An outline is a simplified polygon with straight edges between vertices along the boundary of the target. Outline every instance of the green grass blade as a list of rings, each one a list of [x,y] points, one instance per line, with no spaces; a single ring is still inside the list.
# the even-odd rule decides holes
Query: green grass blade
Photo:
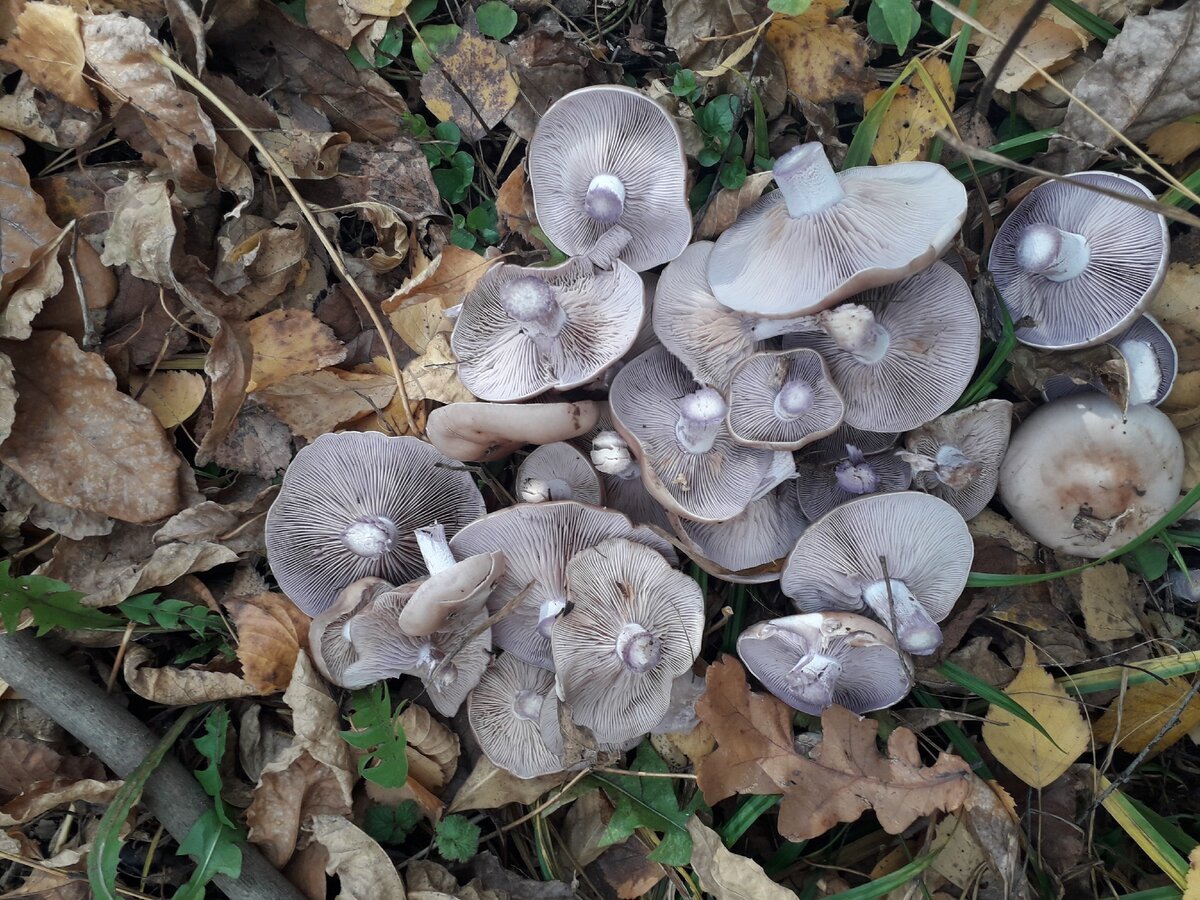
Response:
[[[1165,818],[1137,799],[1130,796],[1130,801],[1138,811],[1156,831],[1160,833],[1175,849],[1185,856],[1189,854],[1195,849],[1199,842],[1177,825]]]
[[[1050,0],[1050,4],[1088,31],[1097,39],[1103,42],[1109,41],[1120,33],[1117,27],[1086,9],[1073,0]]]
[[[1182,896],[1180,890],[1170,887],[1163,887],[1122,895],[1115,900],[1181,900]]]
[[[1001,338],[994,349],[988,363],[968,387],[953,409],[959,410],[984,400],[996,389],[999,373],[1006,363],[1017,343],[1013,321],[1004,301],[997,292],[998,306],[1001,314],[1002,330]]]
[[[865,116],[855,132],[843,162],[842,170],[867,165],[871,157],[873,147],[883,120],[898,90],[911,75],[918,60],[914,57],[895,80],[884,92],[877,102]]]
[[[1130,686],[1151,681],[1162,681],[1172,678],[1191,674],[1200,671],[1200,651],[1192,651],[1140,662],[1135,665],[1112,666],[1072,675],[1061,676],[1055,680],[1070,693],[1081,695],[1119,689],[1123,680]]]
[[[1047,148],[1049,139],[1056,133],[1052,128],[1033,132],[1000,142],[988,148],[990,152],[1018,161],[1030,159]],[[971,169],[965,161],[956,163],[948,168],[958,180],[967,181],[972,178]],[[999,169],[996,164],[976,162],[975,171],[980,175],[988,174]]]
[[[728,821],[718,830],[722,840],[726,847],[732,847],[759,818],[780,803],[782,798],[780,795],[754,795],[743,800]]]
[[[993,705],[1003,709],[1037,730],[1058,749],[1062,750],[1050,734],[1024,706],[1003,692],[953,663],[945,660],[933,669],[942,676]]]
[[[1193,205],[1192,201],[1176,190],[1172,189],[1164,194],[1160,199],[1164,204],[1176,206],[1187,209]],[[1187,176],[1182,182],[1192,192],[1200,191],[1200,168]]]
[[[1168,840],[1155,829],[1137,809],[1127,796],[1118,789],[1111,792],[1104,800],[1102,805],[1126,833],[1181,890],[1185,888],[1189,866],[1187,861],[1173,848]],[[1108,779],[1099,775],[1098,790],[1103,791],[1110,786]]]
[[[869,883],[828,897],[843,900],[872,900],[883,897],[893,890],[903,886],[917,877],[932,864],[937,854],[932,853],[917,858],[903,867],[885,876],[873,880]]]

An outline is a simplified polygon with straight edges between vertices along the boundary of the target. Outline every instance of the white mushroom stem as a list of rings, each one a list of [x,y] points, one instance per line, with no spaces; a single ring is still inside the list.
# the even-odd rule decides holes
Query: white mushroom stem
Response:
[[[601,431],[593,439],[590,454],[591,462],[599,472],[626,480],[640,477],[640,468],[633,458],[628,444],[618,433],[611,431]]]
[[[1137,340],[1125,340],[1118,345],[1118,349],[1125,361],[1129,372],[1128,401],[1131,405],[1151,403],[1156,400],[1162,384],[1163,376],[1162,368],[1152,346],[1148,342]]]
[[[1051,281],[1060,282],[1071,280],[1083,272],[1090,260],[1090,248],[1084,235],[1061,230],[1050,224],[1038,223],[1027,226],[1023,231],[1017,245],[1016,256],[1018,264],[1027,271],[1042,275]]]
[[[545,697],[535,691],[520,688],[513,697],[513,712],[516,718],[527,721],[539,721]]]
[[[865,364],[878,363],[886,354],[890,345],[890,336],[886,329],[879,324],[873,312],[865,306],[852,303],[846,303],[818,315],[822,330],[842,349],[851,354],[859,361]]]
[[[430,526],[416,529],[414,533],[425,565],[431,575],[435,575],[450,568],[455,565],[455,560],[445,534],[444,527],[440,524],[436,523]]]
[[[750,334],[755,341],[763,341],[786,334],[822,330],[818,316],[804,316],[795,318],[765,319],[752,320],[749,326]]]
[[[572,490],[570,485],[562,479],[549,479],[527,478],[520,484],[518,492],[520,501],[528,503],[537,503],[558,500],[572,500]]]
[[[632,234],[626,229],[619,225],[613,225],[598,237],[594,246],[586,252],[587,257],[597,269],[607,270],[612,269],[619,256],[633,239]]]
[[[712,388],[704,388],[682,398],[679,402],[679,415],[675,430],[678,443],[685,451],[696,454],[706,453],[711,449],[719,434],[727,411],[727,405],[719,392]]]
[[[893,631],[901,648],[914,655],[928,655],[934,652],[942,641],[941,631],[903,581],[895,579],[874,581],[862,589],[862,601],[880,621]]]
[[[513,320],[522,324],[527,332],[536,336],[553,337],[559,334],[566,322],[566,315],[558,301],[554,288],[542,279],[531,276],[523,276],[509,282],[500,289],[501,302],[506,312]]]
[[[797,697],[822,710],[833,704],[833,695],[842,672],[842,664],[838,659],[814,651],[804,657],[787,673],[787,679]]]
[[[944,445],[939,448],[934,461],[933,473],[941,483],[955,490],[961,490],[978,478],[982,468],[980,464],[969,457],[954,445]]]
[[[563,598],[557,597],[543,601],[539,608],[539,621],[537,627],[537,633],[548,640],[551,636],[551,629],[556,619],[566,608],[568,602]]]
[[[600,224],[609,225],[616,223],[622,215],[625,203],[626,193],[624,184],[617,176],[605,173],[594,176],[587,189],[584,200],[584,211],[591,218]]]
[[[815,391],[809,383],[799,378],[793,378],[788,380],[783,384],[775,398],[773,406],[775,415],[780,419],[786,421],[792,421],[801,417],[811,409],[815,399]]]
[[[655,635],[637,623],[626,623],[618,634],[616,642],[616,652],[626,668],[637,674],[644,674],[658,665],[662,656],[661,642]]]
[[[370,516],[358,519],[349,525],[342,534],[342,542],[350,551],[363,558],[376,559],[381,558],[389,552],[398,536],[398,528],[389,518],[381,516]]]
[[[842,201],[845,193],[820,143],[812,142],[795,147],[779,158],[773,169],[773,176],[786,203],[791,218],[800,218],[816,214]]]
[[[858,448],[852,445],[846,445],[848,459],[839,463],[835,470],[835,477],[838,485],[843,491],[858,495],[873,493],[878,490],[880,479],[873,467]]]

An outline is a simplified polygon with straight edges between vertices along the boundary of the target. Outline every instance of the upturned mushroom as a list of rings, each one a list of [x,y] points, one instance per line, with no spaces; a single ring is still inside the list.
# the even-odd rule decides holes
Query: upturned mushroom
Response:
[[[468,696],[468,721],[483,753],[494,765],[525,780],[561,771],[563,767],[558,753],[552,750],[542,736],[541,725],[543,705],[554,689],[554,673],[532,666],[507,652],[492,662],[477,685]]]
[[[914,683],[910,665],[889,630],[868,618],[848,612],[816,612],[763,621],[745,630],[738,638],[737,651],[746,666],[770,692],[790,706],[811,715],[819,715],[834,703],[860,715],[892,706],[909,693]]]
[[[528,455],[518,468],[515,481],[516,496],[522,502],[534,503],[555,500],[574,500],[595,505],[602,505],[603,492],[599,475],[585,456],[571,445],[563,441],[539,446]]]
[[[1161,214],[1088,188],[1093,187],[1140,200],[1154,200],[1150,191],[1126,176],[1091,170],[1044,183],[1030,191],[996,233],[989,257],[989,269],[1016,325],[1016,337],[1025,344],[1045,349],[1067,349],[1097,345],[1124,331],[1149,304],[1165,277],[1169,246],[1166,222]]]
[[[643,524],[658,527],[669,533],[671,528],[667,512],[659,501],[648,492],[642,478],[640,465],[634,457],[627,441],[617,432],[605,429],[595,434],[591,441],[590,458],[601,478],[605,497],[605,505],[624,513],[636,524]]]
[[[430,578],[420,582],[399,614],[398,625],[403,632],[414,637],[424,637],[439,631],[454,630],[475,619],[484,608],[488,597],[505,573],[505,555],[498,551],[471,556],[460,562],[455,562],[447,543],[443,526],[439,524],[418,530],[415,534],[431,574]]]
[[[999,496],[1017,523],[1039,542],[1051,548],[1095,559],[1127,543],[1163,516],[1178,500],[1184,469],[1183,441],[1168,417],[1151,405],[1131,406],[1124,414],[1114,402],[1098,394],[1067,397],[1040,407],[1016,429],[999,472]]]
[[[593,401],[533,403],[519,405],[496,403],[455,403],[433,410],[427,419],[426,434],[433,445],[448,457],[462,461],[491,461],[508,456],[526,444],[540,445],[574,438],[594,429],[602,410],[602,405]]]
[[[897,281],[925,269],[945,251],[962,225],[967,209],[965,188],[943,166],[926,162],[908,162],[834,172],[819,142],[795,146],[776,161],[773,172],[779,190],[763,197],[741,215],[719,238],[709,259],[707,273],[713,294],[729,309],[770,317],[792,317],[826,309],[856,293]]]
[[[348,432],[322,435],[298,453],[285,472],[280,492],[267,514],[265,530],[269,564],[282,593],[311,617],[328,609],[343,588],[366,575],[380,577],[393,584],[403,584],[426,573],[414,529],[440,521],[451,535],[485,513],[483,499],[470,474],[436,449],[413,437],[390,437],[377,433]]]
[[[704,627],[704,601],[697,582],[672,568],[660,554],[641,544],[618,537],[576,554],[565,569],[570,611],[552,624],[551,641],[558,696],[570,705],[574,722],[591,730],[598,741],[615,743],[643,735],[661,720],[670,706],[672,682],[690,669],[699,653]]]
[[[351,619],[370,605],[378,595],[392,589],[392,585],[382,579],[367,577],[353,582],[341,591],[333,604],[313,618],[309,630],[309,651],[313,662],[324,678],[332,684],[346,686],[346,669],[359,660],[359,652],[351,640],[348,625]]]
[[[937,624],[947,616],[965,586],[973,555],[973,543],[965,522],[952,506],[933,496],[913,491],[865,497],[843,504],[809,526],[789,556],[781,578],[781,588],[801,612],[867,610],[896,636],[900,648],[915,655],[933,654],[943,639]]]
[[[643,283],[635,271],[618,261],[609,270],[597,270],[588,260],[576,258],[550,268],[526,268],[504,264],[491,268],[464,300],[450,339],[460,380],[477,398],[503,402],[528,399],[552,389],[565,390],[590,382],[630,350],[644,315]]]
[[[615,426],[637,455],[645,487],[669,511],[698,521],[717,522],[739,515],[749,504],[795,473],[790,454],[753,448],[735,442],[726,425],[727,406],[721,393],[712,388],[697,388],[688,370],[663,348],[654,348],[626,365],[614,380],[609,400]]]
[[[735,367],[730,384],[727,423],[734,440],[749,446],[779,450],[796,450],[835,431],[842,420],[845,409],[843,398],[832,382],[828,368],[816,350],[798,348],[793,350],[754,354]]]
[[[1178,352],[1172,339],[1153,316],[1146,314],[1138,317],[1127,330],[1110,341],[1124,357],[1130,374],[1129,404],[1148,403],[1157,406],[1164,401],[1172,388],[1178,373]]]
[[[616,255],[637,272],[652,268],[678,257],[691,238],[691,216],[687,201],[687,167],[678,128],[669,114],[649,97],[623,86],[597,85],[574,90],[553,104],[543,115],[528,148],[527,163],[537,219],[552,243],[571,257],[592,253],[605,237],[604,257]]]
[[[906,435],[906,449],[899,454],[913,469],[915,486],[948,502],[967,520],[974,518],[986,507],[996,492],[1000,466],[1008,446],[1011,429],[1012,404],[1005,400],[991,399],[940,417]]]
[[[797,491],[800,507],[805,517],[813,521],[840,505],[862,496],[904,491],[910,486],[913,474],[909,464],[894,451],[889,450],[867,456],[853,445],[846,445],[844,458],[836,462],[802,464],[797,467]]]

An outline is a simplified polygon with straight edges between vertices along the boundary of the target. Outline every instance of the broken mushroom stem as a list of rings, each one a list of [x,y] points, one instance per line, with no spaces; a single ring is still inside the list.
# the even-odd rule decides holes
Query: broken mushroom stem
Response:
[[[628,443],[615,431],[601,431],[593,438],[590,458],[593,465],[601,473],[626,480],[640,477],[640,468],[632,456]]]
[[[842,201],[846,195],[820,143],[813,142],[800,145],[780,157],[773,167],[773,177],[785,200],[789,215],[793,218],[800,218],[816,214]]]
[[[365,559],[378,559],[386,555],[392,548],[399,534],[399,530],[396,525],[390,518],[383,516],[363,516],[351,522],[341,534],[342,543],[353,553]]]
[[[535,337],[554,338],[561,332],[566,322],[566,315],[560,304],[554,288],[544,280],[533,276],[514,278],[500,289],[501,303],[509,317],[522,325],[527,333]]]
[[[612,269],[622,253],[634,238],[627,229],[619,225],[612,225],[608,230],[598,237],[595,244],[586,254],[588,258],[597,269]]]
[[[674,433],[681,448],[690,453],[703,454],[711,450],[721,429],[727,410],[727,405],[719,392],[712,388],[704,388],[685,396],[679,401],[679,415]]]
[[[845,492],[857,495],[873,493],[879,489],[880,481],[879,475],[857,446],[846,444],[847,458],[835,468],[835,475],[838,486]]]
[[[434,575],[447,570],[455,565],[455,560],[446,537],[444,527],[437,522],[432,525],[415,529],[414,534],[424,562],[430,574]]]
[[[873,311],[864,305],[852,303],[845,303],[816,316],[821,328],[842,350],[852,355],[860,362],[868,365],[879,362],[887,354],[890,344],[890,334],[878,321]]]
[[[901,648],[914,655],[931,655],[942,643],[942,632],[904,582],[886,577],[886,570],[884,578],[866,585],[862,590],[862,602],[893,631]]]
[[[973,459],[956,446],[947,444],[940,446],[934,456],[906,451],[899,451],[899,455],[912,469],[914,473],[929,472],[942,484],[954,490],[962,490],[979,478],[983,468],[979,462]]]
[[[787,679],[796,696],[816,707],[824,709],[833,704],[833,699],[838,680],[842,674],[842,664],[837,658],[815,651],[801,658],[787,674]]]
[[[1091,254],[1090,246],[1083,235],[1060,229],[1048,223],[1035,223],[1027,226],[1022,232],[1016,246],[1016,259],[1019,265],[1027,271],[1041,275],[1054,282],[1064,282],[1076,278],[1087,267]]]
[[[626,623],[618,633],[615,645],[617,653],[625,667],[635,674],[644,674],[657,666],[662,658],[661,644],[654,634],[638,623]]]

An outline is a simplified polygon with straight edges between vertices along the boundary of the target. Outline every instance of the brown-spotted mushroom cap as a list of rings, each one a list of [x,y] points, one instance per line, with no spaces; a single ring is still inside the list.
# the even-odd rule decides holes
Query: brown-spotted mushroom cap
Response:
[[[763,621],[745,630],[737,639],[738,656],[770,692],[793,708],[817,716],[834,703],[860,715],[891,706],[907,695],[913,685],[911,670],[891,633],[883,626],[863,616],[845,612],[816,612]]]
[[[702,569],[720,579],[736,583],[762,583],[778,580],[784,559],[809,523],[800,508],[795,487],[789,481],[752,503],[738,516],[721,523],[702,523],[671,515],[670,522],[685,551]]]
[[[1007,400],[991,399],[940,417],[906,435],[906,451],[901,454],[913,469],[915,487],[939,497],[954,506],[966,521],[974,518],[986,507],[996,492],[1000,466],[1008,446],[1011,429],[1012,404]]]
[[[577,258],[552,268],[526,268],[503,264],[491,268],[465,298],[451,336],[451,345],[458,364],[458,377],[471,392],[483,400],[504,402],[528,399],[552,389],[564,390],[588,383],[627,353],[637,335],[644,312],[643,284],[635,271],[618,261],[611,270],[598,270],[587,259]]]
[[[428,444],[413,437],[390,437],[377,433],[323,434],[297,454],[285,472],[281,489],[266,518],[266,543],[270,567],[282,592],[307,614],[315,616],[328,608],[346,585],[366,576],[378,576],[394,584],[403,584],[426,573],[413,530],[438,521],[452,534],[485,513],[483,499],[469,472]]]
[[[1016,429],[1000,469],[999,496],[1019,526],[1047,547],[1094,559],[1124,545],[1162,517],[1177,501],[1183,478],[1184,456],[1182,440],[1168,417],[1151,405],[1130,406],[1124,415],[1116,403],[1098,394],[1060,399],[1039,408]]]
[[[613,539],[576,555],[567,565],[567,585],[571,606],[568,612],[553,623],[551,643],[559,698],[571,706],[574,722],[590,729],[601,742],[618,742],[647,733],[669,710],[673,680],[688,671],[699,654],[704,627],[704,601],[698,583],[672,568],[662,556],[646,546],[623,539]]]
[[[542,706],[554,688],[554,673],[532,666],[507,652],[492,662],[477,685],[468,696],[468,721],[482,751],[494,765],[524,780],[561,771],[560,755],[549,748],[541,733]]]
[[[506,573],[488,599],[488,608],[493,614],[528,588],[516,609],[493,624],[495,645],[538,667],[552,668],[549,633],[554,620],[567,606],[566,567],[573,556],[610,538],[620,537],[643,543],[673,562],[677,559],[671,544],[647,527],[637,527],[621,513],[572,501],[555,501],[536,504],[521,504],[490,514],[477,522],[477,527],[462,531],[450,541],[456,555],[465,556],[502,550],[506,557]]]
[[[920,656],[934,652],[942,641],[937,623],[947,616],[965,586],[973,556],[973,543],[964,520],[952,506],[933,496],[913,491],[863,497],[841,505],[808,527],[786,562],[780,587],[802,613],[835,610],[859,611],[865,609],[890,629],[903,650]]]
[[[785,345],[815,348],[826,361],[846,404],[845,421],[853,426],[874,431],[905,431],[919,426],[949,409],[968,385],[978,359],[981,326],[969,285],[949,266],[939,261],[928,269],[903,281],[860,294],[853,302],[821,314],[823,332],[796,333],[785,338]]]
[[[575,402],[533,403],[520,405],[493,403],[455,403],[433,410],[428,417],[426,434],[436,448],[453,459],[464,461],[490,461],[506,457],[525,444],[544,444],[572,439],[590,430],[596,425],[602,406],[594,401]]]
[[[1165,275],[1169,248],[1167,227],[1163,215],[1087,188],[1092,186],[1140,200],[1154,200],[1149,190],[1126,176],[1092,170],[1045,183],[1030,191],[997,232],[987,264],[1016,325],[1016,337],[1025,344],[1046,349],[1067,349],[1096,345],[1125,330],[1153,299]]]
[[[722,521],[736,515],[795,471],[789,454],[744,446],[735,442],[725,423],[727,407],[723,396],[713,388],[697,388],[688,370],[663,348],[655,348],[627,364],[613,381],[609,402],[615,424],[640,461],[645,488],[671,512],[700,521]]]
[[[836,462],[846,458],[846,445],[857,446],[861,452],[868,456],[894,447],[899,436],[898,432],[877,432],[860,429],[843,422],[836,430],[829,435],[803,447],[797,455],[797,460],[806,463]]]
[[[585,456],[568,442],[556,442],[538,447],[529,454],[518,468],[515,481],[516,496],[520,502],[544,502],[554,500],[573,500],[601,506],[603,494],[599,475]]]
[[[965,188],[942,165],[925,162],[906,162],[877,167],[858,167],[835,174],[819,142],[794,147],[775,162],[774,177],[779,189],[751,205],[717,241],[708,263],[708,278],[713,294],[728,308],[758,315],[780,317],[803,315],[825,309],[861,291],[891,283],[925,269],[943,253],[961,227],[967,208]]]
[[[309,632],[309,647],[312,660],[325,679],[335,685],[353,688],[365,686],[370,681],[359,684],[347,684],[345,674],[348,667],[358,661],[359,655],[356,647],[350,640],[347,626],[351,618],[369,606],[377,595],[393,587],[381,578],[367,577],[353,582],[340,592],[335,602],[311,621]]]
[[[552,243],[570,257],[589,254],[608,230],[622,229],[620,259],[637,271],[653,268],[678,257],[691,239],[691,216],[686,194],[687,166],[678,129],[670,114],[646,96],[625,86],[599,85],[575,90],[558,100],[543,115],[528,148],[527,163],[538,222]]]
[[[845,447],[845,457],[837,462],[799,465],[796,485],[799,503],[804,515],[811,521],[819,518],[838,506],[865,495],[890,493],[907,490],[912,480],[912,471],[908,463],[892,450],[866,456],[852,444]]]
[[[749,446],[778,450],[795,450],[833,432],[841,422],[845,409],[843,398],[832,382],[827,366],[816,351],[805,347],[792,350],[754,354],[735,367],[730,384],[727,423],[734,440]]]
[[[1137,318],[1127,330],[1110,341],[1125,359],[1129,372],[1129,404],[1149,403],[1156,406],[1165,400],[1175,382],[1178,372],[1178,354],[1174,342],[1154,317],[1146,314]]]

